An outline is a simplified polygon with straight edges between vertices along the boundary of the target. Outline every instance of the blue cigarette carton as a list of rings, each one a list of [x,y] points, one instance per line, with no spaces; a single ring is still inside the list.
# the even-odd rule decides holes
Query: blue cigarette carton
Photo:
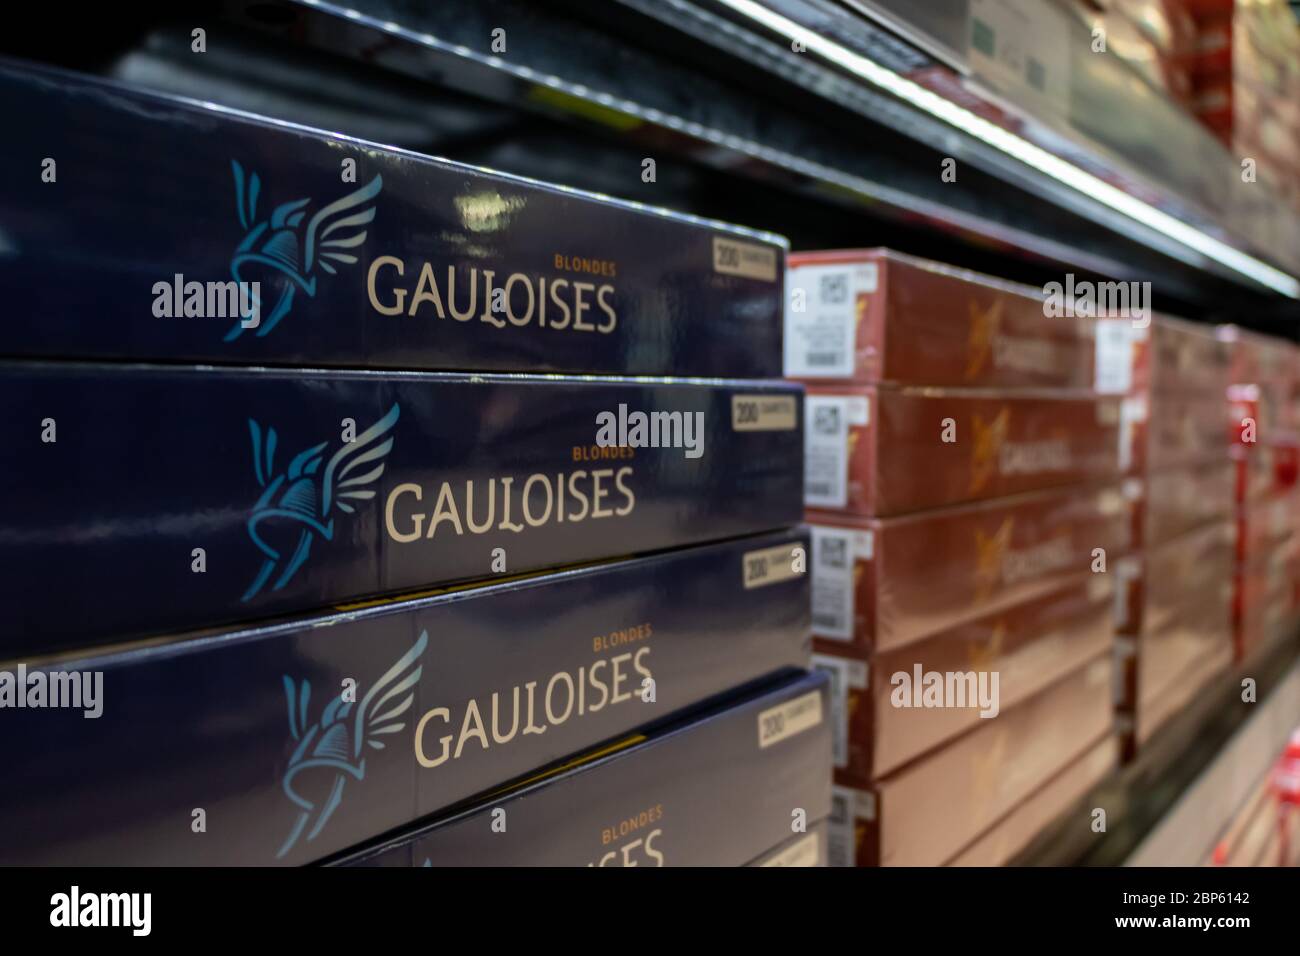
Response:
[[[68,656],[0,665],[0,724],[7,770],[0,796],[0,864],[107,864],[266,865],[315,862],[447,810],[520,777],[724,695],[808,666],[809,586],[806,574],[784,570],[800,563],[808,545],[805,531],[788,531],[331,612],[249,629],[216,630]],[[755,847],[762,850],[780,836],[768,820]],[[829,768],[818,765],[816,780],[829,786]],[[767,781],[778,795],[789,781]],[[756,562],[771,569],[756,578]]]
[[[801,520],[802,469],[799,388],[781,383],[612,379],[0,362],[0,442],[14,454],[0,474],[0,494],[11,504],[0,518],[0,603],[9,608],[9,625],[0,636],[0,658],[326,607],[348,599],[650,551],[792,526]]]
[[[785,239],[478,168],[44,67],[0,59],[0,104],[11,147],[0,155],[0,277],[8,319],[0,353],[9,356],[274,365],[780,378]]]
[[[589,755],[575,766],[494,795],[459,814],[340,861],[354,865],[391,866],[517,866],[814,865],[824,859],[824,835],[816,829],[830,814],[831,745],[826,676],[820,674],[795,677],[659,732],[636,736]]]

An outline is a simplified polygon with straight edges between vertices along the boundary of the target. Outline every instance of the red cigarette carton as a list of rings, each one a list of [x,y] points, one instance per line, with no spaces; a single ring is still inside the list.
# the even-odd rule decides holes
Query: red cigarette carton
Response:
[[[1232,521],[1226,520],[1204,526],[1148,548],[1141,553],[1122,557],[1114,567],[1119,582],[1116,594],[1116,625],[1118,633],[1132,635],[1158,630],[1173,620],[1187,603],[1202,596],[1222,582],[1230,579],[1233,573],[1236,543],[1236,530]]]
[[[1121,714],[1120,725],[1126,759],[1130,759],[1172,718],[1198,693],[1227,671],[1232,659],[1231,646],[1225,642],[1204,646],[1203,652],[1190,657],[1186,666],[1164,682],[1164,688],[1137,702],[1132,714]]]
[[[805,463],[805,503],[811,507],[878,516],[906,514],[936,507],[1115,477],[1121,472],[1121,399],[1076,393],[1072,397],[1061,393],[925,389],[847,385],[810,387],[806,398]]]
[[[1074,807],[1117,766],[1120,746],[1115,735],[1107,734],[1088,750],[1061,770],[1036,792],[1020,804],[949,862],[948,866],[1001,866],[1007,863],[1028,846],[1035,836]]]
[[[785,357],[785,376],[812,381],[828,380],[952,387],[1038,387],[1088,389],[1094,388],[1097,348],[1093,318],[1047,317],[1044,291],[881,249],[801,252],[788,257]]]
[[[846,786],[837,793],[832,815],[833,827],[840,807],[853,819],[855,859],[858,865],[934,866],[951,859],[1110,730],[1112,719],[1110,654],[1096,659],[1012,709],[865,790]]]
[[[1118,669],[1117,704],[1121,711],[1135,716],[1142,729],[1141,739],[1145,740],[1160,722],[1154,716],[1172,714],[1167,702],[1171,689],[1200,673],[1211,673],[1199,665],[1209,662],[1218,667],[1225,666],[1231,656],[1231,632],[1233,583],[1229,577],[1192,598],[1160,627],[1132,636],[1118,636],[1116,647]]]
[[[1083,573],[1105,567],[1128,551],[1133,543],[1133,501],[1118,482],[1097,487],[1046,492],[942,509],[897,518],[879,519],[810,511],[806,519],[813,527],[813,627],[815,635],[836,639],[864,651],[889,650],[1024,603],[1063,587]]]
[[[1230,382],[1230,351],[1228,343],[1217,335],[1215,327],[1160,315],[1156,315],[1149,330],[1149,387],[1154,391],[1183,393],[1192,392],[1220,396]]]
[[[1272,559],[1276,564],[1281,550],[1294,536],[1294,500],[1291,496],[1281,495],[1263,499],[1241,506],[1237,512],[1237,557],[1240,562],[1258,566],[1260,561]]]
[[[1155,391],[1126,400],[1123,412],[1126,425],[1131,428],[1133,444],[1132,463],[1137,471],[1147,471],[1223,460],[1228,457],[1227,450],[1234,420],[1220,392],[1172,393]]]
[[[1230,367],[1229,378],[1233,384],[1288,385],[1295,379],[1295,346],[1288,342],[1271,336],[1249,331],[1230,325],[1222,325],[1217,328],[1216,335],[1228,346]]]
[[[832,674],[831,702],[835,765],[842,781],[861,788],[989,718],[982,713],[978,693],[968,693],[967,707],[898,707],[901,685],[921,686],[930,674],[964,673],[967,691],[996,687],[997,711],[1009,709],[1110,648],[1113,636],[1111,579],[1105,575],[1084,574],[1066,587],[1002,612],[988,615],[901,648],[870,656],[825,639],[815,640],[814,666]]]
[[[1157,545],[1204,525],[1232,517],[1234,489],[1238,478],[1238,463],[1226,459],[1187,466],[1180,466],[1154,471],[1147,475],[1139,509],[1137,535],[1141,546]]]
[[[1239,504],[1251,504],[1266,498],[1275,496],[1295,486],[1300,469],[1300,446],[1289,444],[1257,444],[1252,445],[1236,444],[1229,449],[1235,472],[1235,501]]]

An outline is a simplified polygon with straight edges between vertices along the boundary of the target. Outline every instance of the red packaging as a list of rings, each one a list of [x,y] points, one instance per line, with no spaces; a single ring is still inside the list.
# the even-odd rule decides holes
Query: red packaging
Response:
[[[1246,446],[1248,452],[1252,446],[1264,444],[1295,444],[1298,439],[1293,418],[1295,409],[1288,390],[1281,383],[1265,384],[1235,384],[1227,388],[1229,437],[1230,444]]]
[[[1264,566],[1261,562],[1277,563],[1282,549],[1292,537],[1294,532],[1294,500],[1289,496],[1267,498],[1242,506],[1237,513],[1237,560],[1257,569]]]
[[[805,465],[805,503],[810,507],[881,517],[1119,476],[1121,467],[1120,398],[1056,393],[812,385],[806,398]]]
[[[1145,478],[1145,492],[1141,495],[1137,526],[1137,545],[1142,546],[1157,545],[1206,524],[1232,517],[1235,513],[1233,505],[1235,487],[1239,476],[1237,461],[1223,460],[1151,471]]]
[[[1106,655],[1093,660],[1026,701],[875,784],[871,789],[836,786],[836,805],[852,818],[857,865],[935,866],[950,860],[1109,732],[1112,723],[1111,660]]]
[[[1229,382],[1230,357],[1228,344],[1217,335],[1214,327],[1157,314],[1149,330],[1149,385],[1154,391],[1171,392],[1197,392],[1214,396],[1222,395]]]
[[[1295,445],[1257,444],[1251,445],[1235,445],[1230,449],[1235,475],[1234,490],[1236,503],[1241,504],[1254,503],[1266,498],[1282,494],[1296,485],[1300,466],[1300,449]]]
[[[1295,347],[1292,343],[1271,336],[1249,331],[1230,325],[1222,325],[1217,328],[1217,336],[1228,345],[1230,356],[1230,380],[1231,384],[1282,385],[1289,387],[1295,377]]]
[[[1039,833],[1077,805],[1117,766],[1120,745],[1114,734],[1108,734],[1097,743],[1062,769],[1030,797],[1020,804],[949,862],[948,866],[1003,866],[1027,847]]]
[[[1094,488],[1047,492],[942,509],[887,520],[809,511],[805,519],[813,526],[813,631],[817,635],[847,642],[863,651],[889,650],[1028,601],[1065,586],[1080,574],[1122,556],[1132,545],[1134,504],[1118,483]]]
[[[1131,715],[1122,715],[1120,723],[1124,737],[1126,756],[1131,757],[1167,722],[1212,681],[1224,674],[1230,666],[1232,658],[1231,644],[1225,643],[1206,646],[1204,653],[1194,657],[1185,668],[1169,681],[1165,689],[1140,702]]]
[[[1142,553],[1121,558],[1115,565],[1117,584],[1115,616],[1117,633],[1131,635],[1153,632],[1167,626],[1190,601],[1196,601],[1232,577],[1235,563],[1235,528],[1232,520],[1223,520],[1194,530],[1147,549]]]
[[[1187,675],[1196,675],[1202,662],[1213,661],[1218,668],[1231,659],[1233,582],[1230,574],[1202,592],[1188,597],[1187,601],[1159,627],[1136,635],[1117,637],[1118,670],[1117,703],[1121,710],[1141,717],[1145,728],[1143,741],[1158,724],[1146,710],[1153,708],[1156,713],[1162,712],[1161,700],[1165,699],[1173,685],[1187,683]]]
[[[1241,663],[1292,631],[1294,616],[1293,589],[1289,574],[1290,566],[1289,551],[1279,547],[1275,553],[1261,556],[1242,567],[1237,576],[1234,600],[1234,657]]]
[[[1046,316],[1044,291],[880,249],[794,253],[788,257],[785,357],[785,376],[808,381],[849,381],[944,387],[1037,387],[1090,389],[1094,387],[1095,349],[1094,319]]]
[[[1221,392],[1179,394],[1155,391],[1125,400],[1124,420],[1132,435],[1132,464],[1139,472],[1226,460],[1231,419]]]
[[[829,639],[814,640],[814,665],[831,673],[835,763],[841,781],[861,788],[963,732],[997,716],[982,717],[976,684],[967,683],[963,688],[969,707],[899,707],[895,699],[906,676],[920,687],[927,674],[983,674],[985,692],[996,688],[997,712],[1013,707],[1110,648],[1113,637],[1111,576],[1088,573],[1062,589],[999,613],[986,615],[926,639],[871,656]],[[1225,603],[1224,629],[1226,642],[1227,616]]]

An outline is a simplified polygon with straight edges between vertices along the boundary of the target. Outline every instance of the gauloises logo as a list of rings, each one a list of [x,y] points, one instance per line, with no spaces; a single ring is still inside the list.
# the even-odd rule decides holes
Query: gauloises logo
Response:
[[[372,685],[357,704],[354,687],[329,700],[317,721],[309,722],[311,686],[307,679],[295,683],[287,674],[282,678],[287,700],[290,735],[297,743],[282,779],[283,793],[300,811],[288,837],[276,856],[282,859],[304,835],[308,842],[314,840],[340,805],[348,780],[364,781],[366,768],[365,749],[385,749],[384,736],[400,732],[406,725],[402,715],[411,707],[423,669],[419,661],[428,643],[427,632],[422,632],[415,644]]]
[[[994,476],[1034,475],[1068,471],[1074,464],[1068,431],[1058,428],[1053,430],[1051,437],[1032,441],[1013,442],[1008,440],[1011,421],[1010,408],[1004,407],[990,422],[977,414],[973,416],[974,441],[972,451],[969,493],[975,495],[983,491]]]
[[[363,694],[361,686],[348,686],[326,703],[318,720],[310,721],[312,684],[282,675],[293,749],[281,780],[283,792],[299,813],[276,857],[283,858],[303,839],[310,842],[320,834],[341,804],[350,780],[354,788],[366,780],[366,749],[383,750],[391,735],[412,727],[397,750],[411,755],[425,771],[446,766],[449,773],[464,760],[474,761],[543,735],[572,721],[611,719],[624,725],[640,722],[627,711],[654,702],[655,679],[651,660],[654,629],[649,621],[641,621],[589,638],[591,657],[544,676],[493,689],[485,688],[473,696],[431,706],[422,713],[412,709],[423,672],[422,656],[429,642],[427,630]],[[644,836],[644,842],[621,847],[625,857],[638,849],[653,858],[655,832]],[[605,846],[629,834],[631,826],[602,831]],[[658,816],[629,818],[641,826],[658,821]]]
[[[306,217],[312,198],[297,199],[277,205],[266,218],[259,221],[256,214],[262,181],[255,171],[246,179],[242,165],[232,160],[239,223],[245,232],[230,261],[231,274],[238,283],[259,281],[261,287],[280,288],[280,296],[269,314],[256,302],[257,314],[266,316],[257,327],[257,337],[266,336],[291,311],[297,292],[315,298],[320,272],[336,275],[336,264],[353,266],[359,258],[350,251],[364,243],[367,233],[363,227],[375,219],[376,209],[371,203],[382,189],[382,177],[377,175],[368,183]],[[246,327],[238,321],[223,339],[229,342],[239,337]]]
[[[337,514],[352,515],[356,509],[353,503],[373,499],[377,493],[371,487],[385,471],[385,459],[395,443],[390,433],[400,416],[400,407],[395,403],[384,417],[350,441],[346,441],[326,460],[324,454],[330,442],[321,442],[293,456],[284,471],[276,471],[277,434],[273,427],[264,432],[256,420],[249,419],[255,478],[263,490],[247,521],[248,536],[264,556],[263,565],[241,600],[247,601],[256,596],[275,573],[273,592],[284,587],[310,555],[315,540],[333,541]]]
[[[1044,576],[1069,568],[1076,560],[1072,537],[1068,529],[1061,529],[1051,537],[1030,546],[1017,550],[1011,547],[1014,530],[1014,518],[1007,517],[994,534],[987,534],[981,529],[975,530],[976,560],[975,579],[977,604],[985,601],[1001,586],[1011,586],[1023,580]]]
[[[1001,581],[1004,558],[1008,552],[1014,525],[1014,518],[1007,517],[994,534],[988,535],[981,528],[975,531],[977,556],[975,577],[977,601],[983,602],[991,595]]]
[[[980,493],[997,471],[1002,449],[1009,431],[1010,415],[1009,409],[1004,407],[991,421],[987,421],[981,416],[977,414],[973,416],[974,443],[972,448],[969,493],[973,495]]]
[[[968,341],[967,364],[964,376],[967,381],[977,378],[987,366],[993,344],[999,329],[1003,305],[1002,299],[998,299],[986,309],[981,309],[976,302],[969,303],[970,327]]]

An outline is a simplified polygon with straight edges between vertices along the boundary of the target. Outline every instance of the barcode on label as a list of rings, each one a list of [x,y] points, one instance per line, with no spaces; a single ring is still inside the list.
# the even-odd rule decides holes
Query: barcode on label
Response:
[[[850,640],[853,635],[854,593],[853,570],[856,538],[854,532],[818,526],[811,528],[813,552],[812,607],[812,620],[814,631],[820,636],[840,640]],[[865,535],[861,543],[864,549],[871,539]]]
[[[843,364],[846,360],[842,352],[809,352],[806,356],[806,362],[808,366],[816,368],[833,367],[837,367]]]

